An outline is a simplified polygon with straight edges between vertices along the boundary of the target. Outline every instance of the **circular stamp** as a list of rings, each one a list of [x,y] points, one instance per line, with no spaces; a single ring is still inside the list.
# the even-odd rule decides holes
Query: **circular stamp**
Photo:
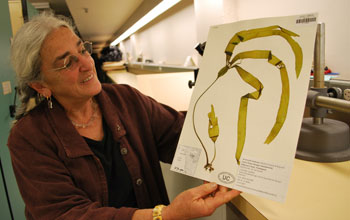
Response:
[[[229,184],[233,183],[235,180],[235,178],[231,173],[227,172],[222,172],[218,174],[218,178],[222,183]]]

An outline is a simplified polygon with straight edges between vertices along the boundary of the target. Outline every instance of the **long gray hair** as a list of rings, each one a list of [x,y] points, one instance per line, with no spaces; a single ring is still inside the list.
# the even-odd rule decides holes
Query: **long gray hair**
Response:
[[[12,42],[11,49],[11,59],[12,65],[16,74],[18,93],[20,96],[21,104],[18,108],[17,106],[15,119],[18,120],[26,114],[43,100],[34,89],[29,86],[29,83],[42,80],[40,51],[43,43],[48,34],[55,29],[63,26],[69,28],[74,32],[74,28],[71,21],[67,18],[62,16],[56,16],[51,12],[45,12],[34,17],[28,22],[24,24],[16,34]]]

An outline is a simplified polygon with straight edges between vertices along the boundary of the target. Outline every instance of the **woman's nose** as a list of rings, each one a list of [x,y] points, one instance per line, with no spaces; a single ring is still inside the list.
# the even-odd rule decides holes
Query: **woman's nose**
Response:
[[[93,58],[89,55],[80,55],[79,58],[79,69],[80,71],[84,71],[91,70],[94,66],[94,62]]]

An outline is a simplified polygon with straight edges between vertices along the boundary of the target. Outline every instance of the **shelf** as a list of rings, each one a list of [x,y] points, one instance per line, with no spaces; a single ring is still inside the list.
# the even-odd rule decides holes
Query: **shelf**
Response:
[[[102,66],[102,69],[105,71],[110,71],[121,70],[125,70],[126,68],[125,66],[125,62],[123,61],[120,61],[116,62],[104,62]]]
[[[174,65],[168,65],[149,63],[138,62],[135,62],[131,63],[126,63],[126,67],[128,72],[136,74],[145,74],[160,73],[164,73],[183,72],[191,72],[199,69],[197,68],[199,67],[189,67]]]

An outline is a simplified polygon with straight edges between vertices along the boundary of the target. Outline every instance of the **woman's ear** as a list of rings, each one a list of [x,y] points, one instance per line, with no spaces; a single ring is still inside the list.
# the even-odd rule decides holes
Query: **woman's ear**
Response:
[[[37,81],[29,83],[29,86],[40,94],[45,97],[51,97],[52,94],[50,89],[45,86],[42,82]]]

